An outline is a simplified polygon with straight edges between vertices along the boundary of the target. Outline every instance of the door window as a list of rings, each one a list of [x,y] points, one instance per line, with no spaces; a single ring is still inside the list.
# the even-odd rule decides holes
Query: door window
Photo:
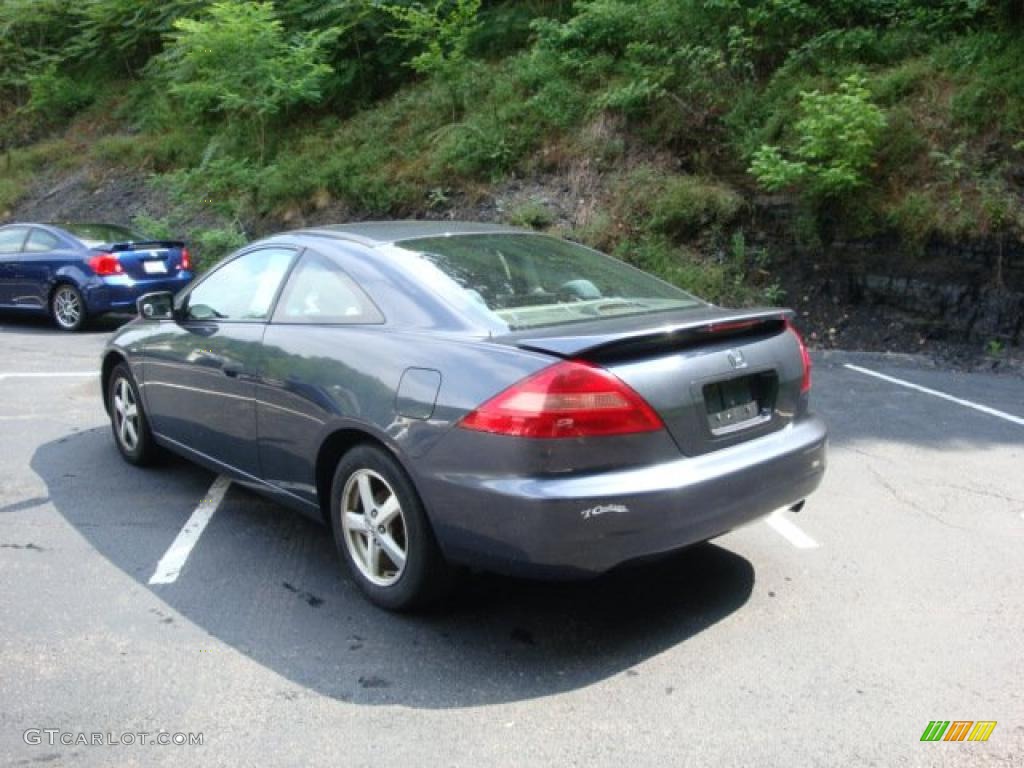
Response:
[[[32,229],[25,246],[25,251],[32,253],[39,253],[48,252],[60,248],[60,240],[50,233],[40,229]]]
[[[0,253],[9,253],[20,252],[24,241],[27,229],[24,227],[12,227],[4,229],[0,229]]]
[[[294,255],[294,250],[282,248],[265,248],[246,253],[233,259],[217,269],[195,287],[188,296],[187,305],[188,316],[192,319],[209,320],[265,320],[269,315],[275,296]]]
[[[289,278],[278,304],[273,319],[275,323],[350,324],[380,323],[384,320],[378,309],[349,276],[332,260],[318,253],[307,251]]]

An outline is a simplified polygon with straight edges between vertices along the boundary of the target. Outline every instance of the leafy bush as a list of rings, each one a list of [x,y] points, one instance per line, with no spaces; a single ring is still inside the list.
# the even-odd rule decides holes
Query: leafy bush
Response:
[[[226,227],[202,228],[198,229],[191,233],[190,242],[194,247],[196,256],[195,267],[198,272],[202,273],[214,266],[219,260],[246,244],[249,239],[237,227],[225,226]]]
[[[175,20],[195,14],[208,4],[208,0],[162,0],[158,2],[140,2],[136,0],[78,0],[69,4],[74,20],[75,33],[68,43],[67,53],[73,60],[131,76],[152,56],[161,50],[163,37],[172,32]]]
[[[321,80],[333,70],[323,60],[325,43],[336,34],[335,30],[302,33],[288,39],[271,3],[245,0],[221,0],[211,5],[205,19],[177,19],[166,50],[157,60],[160,73],[167,80],[170,91],[194,117],[221,116],[229,126],[253,125],[260,159],[265,156],[267,122],[290,105],[319,100]]]
[[[509,211],[506,217],[508,224],[540,230],[544,230],[551,226],[554,221],[554,216],[547,206],[537,200],[529,200],[518,205]]]
[[[944,57],[944,61],[961,84],[952,104],[954,119],[973,134],[994,128],[1009,134],[1024,131],[1024,65],[1024,41],[1019,34],[1011,36],[987,33],[969,37],[959,43]]]
[[[747,251],[742,247],[732,249],[715,258],[702,257],[690,249],[676,245],[664,237],[646,236],[641,238],[626,240],[615,251],[615,255],[685,290],[718,304],[738,306],[774,302],[781,298],[781,291],[774,282],[761,286],[750,273],[750,266],[746,262]]]
[[[28,109],[48,122],[53,122],[70,115],[91,103],[95,96],[95,89],[90,83],[61,73],[55,63],[50,63],[41,71],[26,78],[29,94]]]
[[[755,154],[749,171],[769,190],[796,186],[815,198],[828,198],[843,195],[865,184],[886,120],[880,108],[872,103],[865,79],[859,75],[850,75],[841,83],[837,92],[823,93],[815,91],[804,92],[801,97],[800,116],[795,125],[796,141],[792,159],[787,158],[778,146],[764,145]]]
[[[271,171],[246,159],[240,159],[219,153],[214,143],[208,149],[205,158],[197,167],[177,170],[154,179],[154,183],[166,189],[176,204],[188,210],[206,210],[236,222],[244,220],[260,211],[260,193],[264,179]]]
[[[399,39],[407,41],[422,49],[408,63],[418,73],[425,76],[436,75],[444,78],[455,77],[459,68],[466,64],[468,47],[478,26],[477,16],[482,0],[451,0],[451,2],[435,2],[431,7],[419,2],[407,5],[399,4],[382,5],[382,9],[398,20],[402,25],[392,34]]]
[[[691,238],[708,229],[720,229],[735,219],[742,206],[742,200],[736,192],[723,185],[691,176],[666,173],[653,167],[641,166],[623,177],[615,186],[617,193],[611,207],[624,231],[638,233],[650,231],[677,240]]]

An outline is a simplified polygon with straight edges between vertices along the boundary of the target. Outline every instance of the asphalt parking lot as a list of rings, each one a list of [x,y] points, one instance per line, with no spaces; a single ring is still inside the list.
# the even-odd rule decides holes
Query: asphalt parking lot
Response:
[[[338,565],[324,529],[243,490],[230,486],[172,583],[149,584],[160,561],[217,479],[208,472],[176,459],[153,471],[131,468],[116,453],[97,389],[98,355],[112,324],[82,335],[62,335],[44,323],[0,318],[0,628],[0,764],[11,765],[681,766],[1024,765],[1024,379],[1014,375],[959,374],[877,356],[832,354],[816,357],[813,403],[831,428],[830,464],[823,486],[802,512],[765,520],[657,564],[624,570],[586,584],[539,584],[482,576],[468,581],[445,614],[400,617],[370,607]],[[203,745],[70,744],[24,735],[30,729],[122,739],[125,734],[203,734]],[[920,742],[932,720],[997,721],[988,742]]]

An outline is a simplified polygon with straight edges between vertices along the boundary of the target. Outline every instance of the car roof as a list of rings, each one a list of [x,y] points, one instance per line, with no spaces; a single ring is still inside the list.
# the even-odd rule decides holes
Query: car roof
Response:
[[[376,221],[352,223],[303,229],[289,234],[306,235],[352,241],[371,247],[417,238],[477,234],[536,234],[531,231],[520,228],[489,223],[446,221],[408,220],[404,221]]]

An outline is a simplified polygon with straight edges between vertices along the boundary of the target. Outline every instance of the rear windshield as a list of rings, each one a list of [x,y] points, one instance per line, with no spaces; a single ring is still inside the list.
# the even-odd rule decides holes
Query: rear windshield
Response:
[[[396,243],[400,248],[416,252],[438,268],[477,303],[485,307],[513,330],[594,320],[604,317],[645,314],[704,306],[704,302],[671,285],[613,258],[574,243],[547,236],[526,234],[488,234],[417,238]]]
[[[63,229],[75,237],[88,247],[94,247],[99,245],[126,242],[143,241],[144,237],[126,228],[114,225],[83,223],[64,223],[55,225]]]

